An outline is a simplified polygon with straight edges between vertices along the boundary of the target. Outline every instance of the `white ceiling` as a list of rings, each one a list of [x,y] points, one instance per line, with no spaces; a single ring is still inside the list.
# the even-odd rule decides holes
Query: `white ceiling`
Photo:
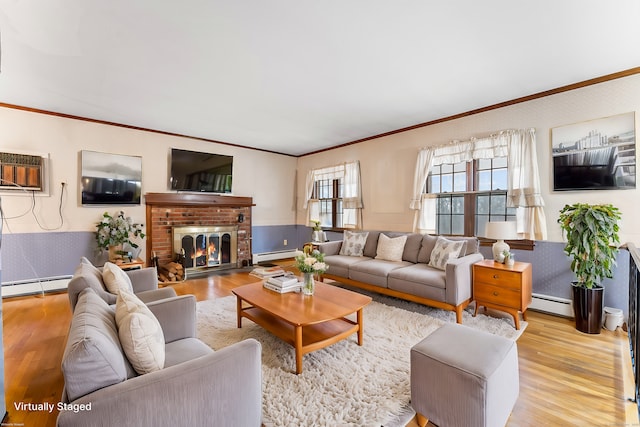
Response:
[[[294,155],[299,155],[640,66],[640,1],[636,0],[445,0],[438,1],[418,0],[235,0],[132,1],[112,0],[0,0],[1,69],[0,76],[0,102],[213,140]]]

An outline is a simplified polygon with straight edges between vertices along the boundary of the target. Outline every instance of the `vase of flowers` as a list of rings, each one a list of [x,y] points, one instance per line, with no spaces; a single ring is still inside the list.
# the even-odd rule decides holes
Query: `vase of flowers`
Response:
[[[121,260],[128,252],[124,250],[124,244],[127,244],[133,248],[138,248],[138,244],[131,240],[134,237],[144,238],[143,224],[134,223],[130,217],[125,217],[124,211],[120,211],[114,215],[105,212],[101,221],[96,224],[96,232],[95,234],[98,248],[102,251],[109,250],[109,260],[114,261]]]
[[[324,254],[317,250],[311,250],[311,246],[306,246],[303,252],[298,251],[295,257],[295,262],[296,266],[301,273],[303,273],[303,283],[302,292],[306,295],[313,295],[315,288],[314,276],[323,274],[328,268],[324,261]]]

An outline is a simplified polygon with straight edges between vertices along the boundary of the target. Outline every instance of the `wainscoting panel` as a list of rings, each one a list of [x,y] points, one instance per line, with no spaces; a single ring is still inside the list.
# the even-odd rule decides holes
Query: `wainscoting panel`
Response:
[[[305,242],[300,240],[297,229],[304,227],[295,225],[252,226],[252,253],[255,257],[256,254],[284,251],[294,251],[297,249],[302,249]],[[310,240],[311,232],[310,231],[306,241]],[[284,244],[285,240],[287,244]]]
[[[83,256],[100,265],[104,262],[95,251],[95,238],[93,232],[57,232],[2,234],[2,283],[23,281],[72,275]]]
[[[543,298],[566,300],[572,300],[571,283],[576,278],[570,268],[570,260],[563,251],[565,244],[560,242],[536,241],[534,251],[513,250],[516,260],[532,263],[532,292]],[[622,309],[626,318],[628,310],[628,284],[629,252],[622,249],[618,254],[616,271],[613,278],[604,280],[605,291],[604,306]],[[485,258],[491,258],[491,246],[480,248]]]

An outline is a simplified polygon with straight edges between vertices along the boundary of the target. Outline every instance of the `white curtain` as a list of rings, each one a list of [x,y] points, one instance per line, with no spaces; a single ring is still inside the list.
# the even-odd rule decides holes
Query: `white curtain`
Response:
[[[430,207],[426,204],[426,193],[424,193],[424,188],[431,166],[433,160],[434,150],[430,148],[425,148],[419,152],[414,175],[413,190],[413,197],[410,202],[410,208],[415,210],[414,219],[414,230],[421,233],[435,233],[435,222],[433,221],[429,224],[426,223],[427,218],[431,218],[431,215],[422,215]],[[435,219],[435,215],[432,217]]]
[[[361,221],[363,204],[362,200],[360,166],[359,161],[344,164],[343,192],[343,227],[348,228],[357,228]]]
[[[478,159],[487,159],[507,156],[509,169],[507,199],[509,206],[518,208],[516,216],[518,232],[523,239],[546,239],[546,221],[543,209],[544,204],[540,192],[539,177],[535,143],[535,128],[525,130],[506,130],[485,138],[462,141],[454,141],[446,145],[424,148],[419,152],[414,175],[414,190],[410,204],[410,208],[415,210],[414,230],[422,233],[426,232],[431,233],[435,232],[435,218],[436,196],[423,192],[427,177],[432,166],[444,164],[451,164]]]
[[[508,185],[507,202],[509,206],[518,208],[517,222],[518,232],[522,238],[533,240],[546,240],[547,236],[546,218],[544,212],[544,202],[541,195],[537,158],[535,133],[534,129],[515,131],[509,139],[508,152]]]
[[[359,161],[355,161],[334,166],[311,170],[307,173],[306,186],[306,195],[303,207],[307,210],[308,227],[312,225],[312,221],[320,221],[320,201],[317,199],[312,199],[315,182],[321,180],[343,179],[343,227],[348,228],[360,228],[362,221],[362,212],[363,204],[362,199],[360,166]]]

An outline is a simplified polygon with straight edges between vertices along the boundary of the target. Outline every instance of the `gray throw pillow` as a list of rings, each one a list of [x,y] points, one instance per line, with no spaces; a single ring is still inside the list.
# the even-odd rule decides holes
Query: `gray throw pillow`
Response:
[[[113,309],[90,288],[86,288],[80,294],[73,316],[61,364],[67,394],[69,401],[73,401],[96,390],[121,382],[127,379],[133,371],[124,356],[120,343]]]
[[[435,246],[431,253],[429,265],[444,271],[446,265],[450,260],[458,258],[459,255],[465,243],[464,241],[454,241],[438,236]]]
[[[364,247],[369,233],[367,232],[356,232],[345,230],[343,237],[343,241],[340,252],[340,255],[357,256],[363,256]]]

